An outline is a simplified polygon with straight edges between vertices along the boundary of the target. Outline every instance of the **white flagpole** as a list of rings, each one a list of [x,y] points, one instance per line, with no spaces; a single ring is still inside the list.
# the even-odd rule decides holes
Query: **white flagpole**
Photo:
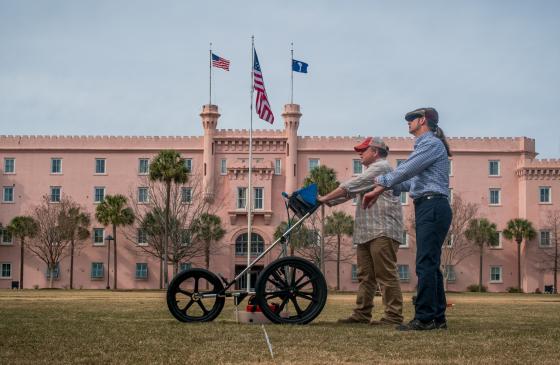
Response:
[[[212,103],[212,53],[211,46],[212,48],[212,44],[210,41],[209,60],[209,101],[209,105],[213,104]]]
[[[291,76],[291,104],[293,104],[293,41],[291,44],[291,60],[290,64]]]
[[[252,140],[253,118],[253,106],[254,84],[254,36],[252,36],[252,53],[251,60],[252,58],[251,71],[251,115],[250,119],[249,142],[249,160],[248,177],[247,208],[247,267],[249,267],[251,260],[251,244],[252,222]],[[251,284],[250,269],[247,273],[246,281],[247,283],[247,292],[250,292]]]

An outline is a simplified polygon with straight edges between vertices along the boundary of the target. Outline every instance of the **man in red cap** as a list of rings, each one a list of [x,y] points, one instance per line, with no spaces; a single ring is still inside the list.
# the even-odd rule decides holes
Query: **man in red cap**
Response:
[[[353,239],[357,252],[357,273],[359,284],[355,307],[351,316],[337,321],[341,323],[369,323],[377,325],[384,325],[401,324],[403,320],[402,311],[403,302],[397,270],[397,251],[403,236],[403,226],[402,209],[399,198],[388,192],[380,197],[377,203],[370,208],[365,209],[362,205],[363,195],[373,189],[375,177],[391,172],[392,169],[386,159],[389,149],[381,139],[369,137],[353,148],[359,153],[365,169],[361,174],[343,183],[337,188],[325,196],[319,197],[319,201],[328,205],[336,205],[358,196],[355,217]],[[373,299],[379,283],[385,307],[384,316],[378,321],[372,321]]]

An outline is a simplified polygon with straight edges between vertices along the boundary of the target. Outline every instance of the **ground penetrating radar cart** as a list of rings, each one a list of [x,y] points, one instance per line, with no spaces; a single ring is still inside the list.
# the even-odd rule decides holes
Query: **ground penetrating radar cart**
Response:
[[[291,232],[298,227],[313,214],[320,204],[317,200],[317,186],[313,184],[294,192],[291,196],[283,192],[288,212],[288,226],[285,232],[231,281],[217,275],[205,269],[197,268],[182,271],[173,278],[167,290],[167,305],[172,315],[181,322],[205,322],[214,320],[222,311],[226,297],[233,297],[236,305],[246,297],[253,294],[256,302],[265,317],[274,323],[307,324],[320,314],[326,302],[327,296],[327,284],[321,271],[312,263],[300,257],[286,256],[287,246]],[[254,294],[248,290],[236,291],[227,291],[280,242],[283,245],[281,256],[263,269],[257,280]],[[292,219],[289,218],[292,210]]]

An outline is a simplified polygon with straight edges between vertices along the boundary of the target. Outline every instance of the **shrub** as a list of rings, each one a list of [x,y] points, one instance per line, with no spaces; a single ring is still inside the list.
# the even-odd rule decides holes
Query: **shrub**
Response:
[[[467,291],[472,292],[487,292],[487,288],[483,285],[481,288],[481,290],[479,290],[479,285],[477,284],[472,284],[467,287]]]
[[[541,292],[540,288],[536,288],[534,293],[537,294],[542,294],[542,290]]]
[[[509,293],[523,293],[523,289],[515,287],[509,287],[505,290]]]

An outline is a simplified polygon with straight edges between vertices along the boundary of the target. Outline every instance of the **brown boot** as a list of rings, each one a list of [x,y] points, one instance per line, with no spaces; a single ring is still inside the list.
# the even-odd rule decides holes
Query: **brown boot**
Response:
[[[350,317],[337,320],[337,323],[344,324],[367,324],[370,322],[366,319],[357,319],[351,316]]]
[[[385,318],[381,318],[378,322],[377,320],[372,320],[370,323],[370,325],[377,326],[391,326],[398,325],[402,324],[402,322],[397,320],[390,320]]]

